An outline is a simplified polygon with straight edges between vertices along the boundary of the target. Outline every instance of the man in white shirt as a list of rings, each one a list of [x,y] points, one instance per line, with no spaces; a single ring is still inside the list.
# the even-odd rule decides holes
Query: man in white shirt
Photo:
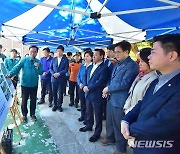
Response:
[[[108,67],[105,65],[103,61],[105,53],[104,52],[102,49],[95,49],[93,59],[94,65],[88,67],[87,72],[87,76],[84,88],[83,89],[85,93],[86,98],[87,116],[87,121],[86,119],[87,124],[86,126],[79,129],[81,132],[91,131],[94,124],[94,116],[95,114],[95,118],[96,124],[94,133],[89,139],[90,142],[96,142],[100,137],[100,136],[102,129],[102,122],[103,104],[102,91],[104,87],[105,87],[108,80],[108,75],[107,75],[109,71]]]
[[[69,66],[68,59],[64,56],[63,55],[64,51],[64,47],[61,45],[57,47],[57,57],[55,57],[53,58],[51,63],[50,70],[52,77],[51,75],[51,79],[53,94],[53,98],[54,102],[53,106],[52,111],[56,111],[57,109],[61,112],[63,111],[62,107],[63,99],[63,90],[66,79],[66,74],[68,70],[68,64]]]

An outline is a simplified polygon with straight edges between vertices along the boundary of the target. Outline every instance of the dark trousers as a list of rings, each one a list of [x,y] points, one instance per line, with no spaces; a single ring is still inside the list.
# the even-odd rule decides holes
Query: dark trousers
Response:
[[[83,90],[79,88],[79,96],[81,107],[81,116],[84,120],[85,122],[86,120],[86,103],[85,94]]]
[[[16,90],[17,84],[19,80],[17,76],[13,76],[15,77],[12,79],[11,79],[14,87]]]
[[[87,126],[88,128],[92,128],[94,124],[94,114],[95,116],[96,125],[95,128],[94,136],[100,136],[100,135],[102,131],[102,122],[103,106],[103,102],[98,102],[98,99],[97,102],[93,102],[87,99],[86,100],[86,105],[87,117],[86,122],[87,120]]]
[[[41,78],[41,100],[44,101],[46,93],[48,90],[49,98],[49,102],[52,103],[53,97],[52,93],[52,89],[51,80],[49,79],[50,80],[46,79],[48,80],[42,80]]]
[[[121,152],[125,153],[126,151],[127,142],[121,133],[120,123],[124,115],[124,112],[122,108],[112,106],[110,102],[107,103],[106,121],[106,137],[109,141],[114,142],[116,142],[116,149],[121,151]]]
[[[104,99],[103,106],[103,119],[106,119],[106,109],[107,103],[107,99]]]
[[[66,76],[66,78],[64,86],[63,92],[66,96],[66,88],[68,85],[69,80],[69,76]]]
[[[21,86],[22,92],[22,101],[21,108],[23,116],[27,116],[28,111],[27,106],[27,102],[30,96],[30,116],[35,115],[36,104],[37,92],[37,88],[39,87],[27,87]]]
[[[69,81],[69,90],[70,98],[70,102],[72,103],[76,102],[74,103],[77,104],[79,103],[79,99],[78,88],[77,82],[75,82]],[[74,101],[74,92],[76,89],[76,97]]]
[[[53,94],[54,106],[59,107],[61,107],[63,102],[63,92],[64,84],[66,83],[57,81],[56,82],[52,82],[52,88]]]

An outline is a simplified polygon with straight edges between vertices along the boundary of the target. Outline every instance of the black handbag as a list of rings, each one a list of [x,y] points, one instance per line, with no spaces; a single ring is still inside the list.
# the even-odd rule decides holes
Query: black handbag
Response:
[[[12,153],[12,149],[13,137],[13,131],[14,130],[10,129],[7,128],[3,133],[2,139],[1,140],[1,144],[6,154],[11,154]]]

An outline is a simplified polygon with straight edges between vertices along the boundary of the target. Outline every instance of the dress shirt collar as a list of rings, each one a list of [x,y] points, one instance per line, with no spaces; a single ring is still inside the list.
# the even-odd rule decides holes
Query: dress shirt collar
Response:
[[[49,60],[50,58],[50,56],[46,57],[46,60]]]
[[[88,65],[85,63],[84,64],[85,67],[88,67],[93,64],[92,63],[91,61]]]
[[[103,61],[101,61],[97,63],[93,63],[93,67],[94,66],[98,67],[102,62],[103,64]]]
[[[158,77],[159,80],[155,87],[154,92],[155,93],[164,85],[169,81],[175,76],[180,73],[180,70],[177,70],[168,74],[159,75],[159,79]]]
[[[162,83],[164,82],[165,83],[172,79],[173,77],[180,73],[180,70],[177,70],[168,74],[164,74],[163,76],[163,74],[159,76],[159,82],[163,82]]]
[[[124,63],[126,63],[126,60],[127,62],[130,58],[130,56],[127,57],[127,58],[121,61],[116,62],[120,65]]]

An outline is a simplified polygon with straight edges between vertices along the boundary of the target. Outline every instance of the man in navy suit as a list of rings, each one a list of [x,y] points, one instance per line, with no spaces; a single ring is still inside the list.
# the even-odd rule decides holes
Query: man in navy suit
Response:
[[[94,133],[89,139],[90,142],[96,142],[100,137],[100,136],[102,129],[102,122],[103,108],[103,104],[102,91],[106,84],[108,80],[109,69],[108,69],[107,65],[105,65],[103,61],[105,53],[102,49],[95,49],[93,57],[93,60],[94,64],[87,69],[87,76],[84,88],[83,87],[83,92],[84,90],[86,98],[87,120],[86,118],[87,125],[84,127],[80,128],[79,132],[80,131],[82,132],[91,131],[94,124],[94,116],[95,114],[95,118],[96,124]]]
[[[57,109],[61,112],[63,111],[62,107],[63,99],[63,89],[66,79],[66,74],[68,70],[68,64],[69,66],[68,59],[64,56],[63,55],[64,51],[64,47],[61,45],[57,47],[57,57],[53,58],[51,64],[50,68],[51,76],[52,87],[53,93],[54,105],[52,109],[52,111],[56,111]]]
[[[126,139],[135,138],[135,142],[134,153],[137,154],[180,154],[180,97],[180,34],[166,34],[154,38],[154,43],[151,54],[149,57],[149,62],[151,69],[159,70],[161,74],[158,79],[152,82],[145,95],[142,101],[139,101],[137,105],[124,117],[121,123],[121,131],[123,135]]]
[[[120,121],[121,121],[124,114],[123,107],[128,96],[128,92],[131,85],[135,78],[138,73],[138,67],[136,63],[131,59],[129,55],[131,48],[131,44],[125,40],[115,44],[115,55],[118,61],[117,62],[113,69],[110,81],[107,87],[103,89],[103,97],[107,97],[108,101],[107,103],[106,124],[106,138],[101,141],[102,145],[108,145],[117,143],[116,144],[116,149],[113,154],[118,154],[125,153],[126,149],[127,143],[120,131],[121,130],[120,125]]]

